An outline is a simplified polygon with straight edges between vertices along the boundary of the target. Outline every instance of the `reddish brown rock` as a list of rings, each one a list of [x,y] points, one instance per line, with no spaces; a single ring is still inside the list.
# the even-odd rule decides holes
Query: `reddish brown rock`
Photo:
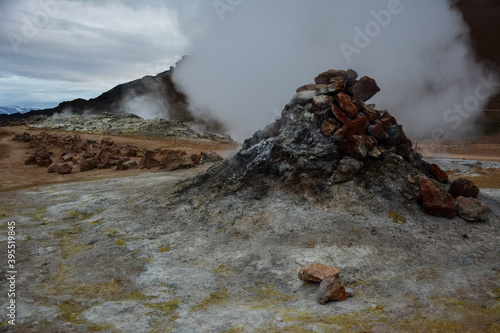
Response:
[[[96,168],[97,166],[96,160],[93,158],[89,158],[84,160],[80,163],[80,170],[83,171],[88,171]]]
[[[464,178],[460,178],[452,182],[452,183],[448,192],[451,195],[455,198],[460,197],[458,196],[477,198],[479,194],[480,190],[479,189],[474,183],[469,180]]]
[[[389,136],[386,131],[385,131],[383,126],[379,124],[374,124],[376,125],[370,125],[368,128],[368,134],[372,135],[374,137],[380,142],[382,142],[388,139],[390,137]]]
[[[346,137],[340,142],[339,147],[339,151],[343,154],[349,156],[358,160],[362,160],[367,156],[369,151],[373,149],[374,147],[373,143],[369,137],[365,135],[352,135]]]
[[[347,124],[347,123],[352,120],[335,104],[331,104],[332,112],[337,119],[337,120],[343,124]]]
[[[50,173],[55,173],[57,170],[59,166],[59,164],[53,163],[48,167],[47,172]]]
[[[306,84],[308,85],[304,85],[296,89],[296,93],[297,93],[308,90],[315,90],[316,88],[315,84]]]
[[[111,146],[115,143],[114,142],[111,138],[104,138],[101,140],[101,144],[104,146]]]
[[[321,132],[326,136],[328,137],[332,135],[336,128],[336,125],[333,123],[326,120],[324,120],[321,125],[320,128]]]
[[[323,84],[329,84],[332,78],[337,77],[344,79],[344,80],[348,78],[348,75],[346,71],[342,70],[335,70],[331,69],[327,71],[319,74],[314,80],[316,85]]]
[[[342,127],[342,135],[345,137],[352,135],[356,135],[365,134],[366,131],[368,126],[368,122],[366,118],[356,118],[356,119],[349,122]]]
[[[470,222],[486,221],[491,210],[491,209],[480,201],[474,198],[470,197],[465,197],[459,196],[457,199],[457,215],[465,219]]]
[[[63,154],[61,158],[63,161],[64,162],[68,162],[72,161],[72,160],[75,155],[72,153],[67,153]]]
[[[149,169],[157,167],[159,167],[161,163],[159,159],[154,158],[157,156],[157,152],[150,150],[146,150],[143,157],[142,158],[139,163],[138,167],[141,169],[147,168]]]
[[[368,100],[381,90],[380,89],[377,84],[375,80],[366,76],[365,76],[360,79],[352,86],[347,89],[348,93],[363,101],[364,102]]]
[[[66,163],[63,163],[57,167],[56,172],[59,174],[68,174],[72,172],[73,167]]]
[[[172,157],[167,155],[163,157],[161,161],[160,166],[161,169],[165,169],[168,171],[173,171],[178,169],[182,169],[194,167],[196,165],[195,164],[191,158],[186,156],[182,156]]]
[[[327,276],[320,284],[318,294],[318,301],[320,304],[324,304],[329,301],[343,301],[348,298],[348,296],[343,285],[333,276]]]
[[[124,147],[122,147],[119,151],[120,155],[123,156],[127,156],[132,157],[137,156],[137,154],[139,150],[137,147],[128,145]]]
[[[36,165],[37,163],[37,161],[34,155],[29,155],[24,162],[25,165]]]
[[[419,182],[419,186],[422,197],[423,202],[423,206],[424,212],[428,214],[446,218],[450,219],[456,216],[456,200],[441,187],[436,181],[429,179],[424,179]]]
[[[363,105],[362,110],[362,111],[368,119],[371,123],[372,122],[380,118],[380,115],[377,110],[376,112],[374,104],[370,104],[368,105]]]
[[[344,93],[338,93],[335,97],[335,99],[338,103],[341,109],[344,110],[347,115],[352,119],[356,118],[357,115],[359,111],[355,104],[352,101],[348,95]]]
[[[324,280],[328,276],[337,276],[341,273],[341,269],[334,267],[329,266],[319,263],[312,263],[314,264],[309,264],[302,267],[299,272],[298,275],[299,278],[304,281],[315,282],[320,282]]]
[[[430,164],[429,166],[429,170],[435,177],[439,182],[447,182],[449,179],[447,173],[440,168],[437,164]]]
[[[124,168],[122,167],[124,163],[131,161],[130,157],[126,156],[119,159],[116,163],[116,170],[125,170],[129,168]]]

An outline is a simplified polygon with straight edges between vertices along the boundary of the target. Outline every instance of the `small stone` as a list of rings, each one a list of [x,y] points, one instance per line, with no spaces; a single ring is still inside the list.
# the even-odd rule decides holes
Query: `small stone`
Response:
[[[203,151],[200,153],[203,165],[204,163],[208,163],[220,161],[224,159],[223,157],[213,151],[207,150],[208,151]]]
[[[329,301],[342,301],[348,298],[348,296],[344,287],[334,276],[327,276],[320,284],[318,295],[318,301],[320,304],[324,304]]]
[[[30,155],[24,162],[25,165],[36,165],[37,163],[37,162],[36,158],[32,155]]]
[[[339,151],[343,154],[359,160],[363,160],[374,147],[373,143],[368,136],[364,135],[350,135],[341,141],[339,145]]]
[[[416,182],[414,178],[410,175],[408,175],[407,178],[408,183],[412,184],[416,184]]]
[[[335,124],[332,123],[326,120],[324,121],[323,121],[320,127],[321,132],[326,136],[328,137],[332,135],[336,128]]]
[[[101,140],[101,144],[104,146],[111,146],[115,143],[114,142],[111,138],[104,138]]]
[[[376,120],[380,118],[380,114],[375,110],[375,105],[373,104],[363,105],[362,111],[368,119],[370,122],[374,122]]]
[[[315,90],[306,90],[304,91],[298,92],[292,99],[289,104],[292,106],[297,105],[304,105],[310,102],[312,102],[313,97],[317,94]]]
[[[389,136],[385,130],[382,125],[378,124],[373,124],[375,125],[370,125],[368,128],[368,134],[372,135],[373,136],[380,142],[382,142],[388,139],[390,137]]]
[[[129,160],[124,162],[118,167],[117,165],[117,170],[125,170],[134,169],[138,168],[138,165],[136,161],[132,160]]]
[[[354,295],[354,292],[352,288],[345,288],[345,291],[349,298],[350,297],[354,297],[355,293]]]
[[[320,282],[324,280],[328,276],[338,276],[341,272],[341,269],[329,266],[319,263],[312,263],[314,264],[309,264],[302,267],[299,272],[298,275],[299,278],[304,281],[315,282]]]
[[[465,197],[459,196],[457,199],[457,207],[458,207],[457,211],[458,216],[463,218],[470,222],[486,221],[491,210],[491,209],[480,201],[474,198],[470,197]]]

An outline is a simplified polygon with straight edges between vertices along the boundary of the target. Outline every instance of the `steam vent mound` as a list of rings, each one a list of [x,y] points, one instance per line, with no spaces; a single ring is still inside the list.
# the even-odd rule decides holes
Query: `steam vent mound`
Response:
[[[192,182],[191,186],[208,185],[212,190],[222,194],[236,192],[246,196],[261,198],[271,189],[280,188],[293,193],[307,193],[320,200],[333,197],[332,189],[338,190],[338,185],[353,180],[355,187],[350,182],[346,195],[368,192],[379,195],[388,200],[400,200],[404,202],[421,199],[418,181],[429,178],[447,182],[445,173],[435,165],[429,165],[412,147],[412,142],[406,137],[403,128],[389,112],[376,110],[375,105],[365,103],[380,90],[375,81],[367,76],[358,79],[355,70],[329,70],[315,77],[315,84],[308,84],[298,88],[296,94],[285,107],[280,118],[245,141],[242,148],[233,158],[215,166]]]

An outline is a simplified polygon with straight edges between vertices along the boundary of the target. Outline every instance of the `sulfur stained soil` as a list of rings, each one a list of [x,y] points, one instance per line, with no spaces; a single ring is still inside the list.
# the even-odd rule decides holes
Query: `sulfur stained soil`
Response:
[[[451,220],[425,215],[416,203],[390,199],[369,190],[354,180],[334,187],[320,196],[283,189],[270,189],[265,195],[249,196],[251,192],[230,193],[221,199],[208,189],[193,189],[193,196],[181,195],[179,183],[204,171],[208,166],[171,172],[157,171],[121,173],[113,170],[76,173],[65,180],[36,167],[27,172],[23,165],[18,165],[31,180],[0,192],[0,225],[6,229],[7,221],[16,221],[16,326],[8,326],[5,314],[0,314],[0,332],[276,332],[498,332],[500,328],[500,190],[483,188],[479,198],[491,207],[492,212],[487,222],[470,223],[458,217]],[[302,282],[297,276],[300,267],[315,261],[341,268],[340,282],[354,290],[354,297],[321,305],[317,302],[318,284]],[[114,142],[155,148],[168,146],[196,152],[208,148],[229,155],[234,147],[202,142],[173,142],[152,138],[117,137]],[[5,161],[26,155],[22,147],[4,135],[0,140],[1,149],[2,181],[20,171]],[[0,295],[7,295],[7,283],[0,283]],[[6,248],[6,232],[2,232],[0,248]],[[0,307],[6,308],[8,298],[1,296]],[[22,132],[23,128],[5,129]]]

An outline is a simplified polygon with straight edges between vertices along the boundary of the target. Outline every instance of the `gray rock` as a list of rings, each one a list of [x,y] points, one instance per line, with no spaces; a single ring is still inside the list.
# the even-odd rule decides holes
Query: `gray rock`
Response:
[[[458,208],[457,211],[457,215],[465,219],[470,222],[486,221],[491,211],[491,209],[480,201],[474,198],[470,197],[464,197],[460,196],[456,199]]]

